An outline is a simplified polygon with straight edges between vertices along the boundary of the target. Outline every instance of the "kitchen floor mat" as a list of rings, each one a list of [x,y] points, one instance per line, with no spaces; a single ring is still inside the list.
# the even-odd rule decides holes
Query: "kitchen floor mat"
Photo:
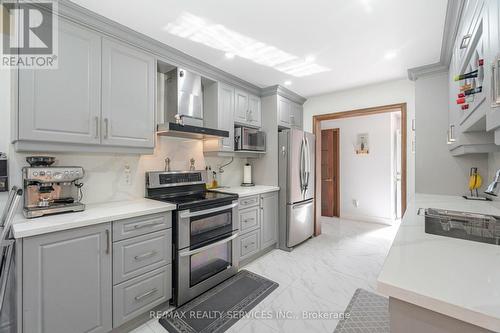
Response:
[[[390,333],[389,316],[389,306],[388,299],[384,297],[367,291],[363,289],[357,289],[354,294],[344,313],[349,314],[349,318],[343,318],[338,324],[334,332],[335,333],[346,333],[350,332],[363,333]]]
[[[279,286],[278,283],[246,270],[241,270],[237,274],[201,295],[178,308],[170,312],[159,320],[160,324],[171,333],[181,332],[186,333],[217,333],[226,331],[229,327],[233,325]]]

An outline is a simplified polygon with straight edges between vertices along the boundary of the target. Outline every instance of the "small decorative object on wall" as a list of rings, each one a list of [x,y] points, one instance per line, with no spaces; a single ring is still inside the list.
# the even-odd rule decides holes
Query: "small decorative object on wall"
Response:
[[[358,134],[357,138],[356,153],[357,154],[369,154],[369,148],[368,137],[368,133],[364,133],[362,134]]]

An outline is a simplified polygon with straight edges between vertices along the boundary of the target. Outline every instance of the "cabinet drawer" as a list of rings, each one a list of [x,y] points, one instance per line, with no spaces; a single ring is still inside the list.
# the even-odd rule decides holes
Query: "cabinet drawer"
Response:
[[[260,230],[256,230],[240,237],[240,259],[244,259],[251,256],[259,251],[260,247]]]
[[[165,230],[117,242],[113,244],[113,283],[116,284],[165,265],[171,263],[171,229]]]
[[[117,241],[149,233],[160,230],[166,229],[172,226],[171,216],[171,212],[164,213],[142,216],[113,222],[113,241]]]
[[[240,230],[240,234],[243,234],[247,232],[255,229],[259,227],[259,206],[248,209],[239,211]]]
[[[259,204],[259,196],[257,195],[253,196],[252,196],[241,198],[239,200],[239,208],[241,209],[254,206]]]
[[[113,327],[117,327],[139,315],[169,300],[172,296],[172,268],[170,264],[113,287]]]

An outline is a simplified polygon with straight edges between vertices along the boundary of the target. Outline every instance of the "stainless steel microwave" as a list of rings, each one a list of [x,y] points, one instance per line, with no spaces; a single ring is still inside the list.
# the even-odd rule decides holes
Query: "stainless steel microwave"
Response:
[[[245,127],[236,127],[235,130],[235,150],[263,151],[266,151],[266,133],[257,129]]]

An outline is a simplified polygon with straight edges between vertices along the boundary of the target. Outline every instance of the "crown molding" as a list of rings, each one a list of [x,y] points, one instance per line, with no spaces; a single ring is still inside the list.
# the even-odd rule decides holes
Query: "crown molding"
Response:
[[[280,85],[269,86],[271,87],[262,88],[261,91],[261,96],[263,97],[275,95],[279,95],[301,105],[303,105],[307,99],[288,89]]]
[[[445,21],[443,33],[441,50],[439,62],[431,64],[408,69],[408,78],[413,81],[417,80],[418,78],[444,72],[448,70],[452,55],[454,43],[456,39],[460,22],[463,12],[465,4],[465,0],[448,0]]]

